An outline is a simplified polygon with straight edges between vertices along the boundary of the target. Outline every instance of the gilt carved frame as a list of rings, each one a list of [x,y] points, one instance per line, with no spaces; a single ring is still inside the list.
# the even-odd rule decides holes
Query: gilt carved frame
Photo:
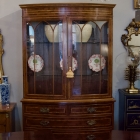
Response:
[[[134,59],[136,58],[140,58],[139,55],[140,57],[140,22],[136,22],[135,19],[132,19],[132,21],[125,30],[129,33],[128,34],[124,34],[121,36],[121,40],[125,48],[128,52],[128,56],[130,56]]]
[[[131,37],[132,34],[136,34],[134,35],[137,36],[140,34],[140,22],[135,22],[135,19],[132,19],[132,21],[125,30],[129,33],[128,34],[124,34],[122,35],[121,40],[124,46],[127,47],[128,45],[128,41],[131,41],[132,38]]]
[[[2,56],[4,52],[2,45],[3,47],[3,35],[1,33],[1,28],[0,30],[0,85],[2,82],[2,77],[4,74],[2,62]]]

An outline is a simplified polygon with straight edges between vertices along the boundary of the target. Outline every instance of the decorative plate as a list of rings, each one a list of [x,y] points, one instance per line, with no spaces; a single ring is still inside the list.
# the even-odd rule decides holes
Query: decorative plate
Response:
[[[102,55],[98,54],[93,54],[95,55],[92,55],[88,61],[89,68],[96,72],[98,72],[102,70],[103,69],[104,69],[106,61],[104,57]]]
[[[73,56],[72,58],[72,71],[75,71],[77,68],[77,61]],[[63,59],[61,59],[60,62],[60,66],[63,71]]]
[[[44,61],[43,60],[39,55],[34,55],[34,54],[30,56],[28,60],[28,65],[31,70],[37,72],[41,71],[44,65]]]

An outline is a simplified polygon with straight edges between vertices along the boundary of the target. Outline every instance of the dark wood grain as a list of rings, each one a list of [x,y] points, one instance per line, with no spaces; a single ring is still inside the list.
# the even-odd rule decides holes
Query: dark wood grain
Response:
[[[0,104],[0,132],[2,133],[6,132],[10,132],[15,131],[15,109],[16,103],[11,103],[8,105],[4,105]]]
[[[4,105],[0,104],[0,112],[10,112],[15,108],[16,104],[17,103],[10,103],[10,105]]]

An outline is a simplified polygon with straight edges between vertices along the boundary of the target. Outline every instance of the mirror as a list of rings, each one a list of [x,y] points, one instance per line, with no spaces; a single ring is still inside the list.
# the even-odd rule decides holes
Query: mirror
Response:
[[[4,74],[2,64],[2,56],[4,52],[3,47],[2,49],[3,43],[3,37],[1,33],[1,28],[0,30],[0,85],[2,82],[2,77]]]
[[[137,36],[134,34],[131,35],[131,39],[132,40],[128,41],[128,45],[139,46],[140,46],[140,34],[137,35]]]
[[[121,38],[121,40],[124,46],[128,51],[129,55],[130,53],[129,49],[131,46],[132,52],[135,54],[133,55],[137,55],[138,52],[140,52],[140,22],[136,22],[135,19],[132,19],[132,21],[125,30],[129,33],[127,34],[123,34]]]

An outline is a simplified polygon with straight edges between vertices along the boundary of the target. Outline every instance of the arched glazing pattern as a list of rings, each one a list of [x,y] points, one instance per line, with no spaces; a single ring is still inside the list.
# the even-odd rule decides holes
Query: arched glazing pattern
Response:
[[[28,64],[27,65],[28,89],[28,93],[33,94],[38,94],[36,93],[47,95],[61,95],[63,92],[62,83],[63,77],[62,79],[63,59],[63,30],[63,26],[62,21],[55,21],[51,22],[47,21],[44,21],[40,22],[31,22],[27,23],[27,48],[28,52],[27,57]]]
[[[72,86],[72,95],[76,96],[92,94],[106,94],[108,89],[107,90],[108,72],[107,66],[108,64],[108,23],[105,21],[73,21],[72,24],[72,41],[71,46],[72,44],[72,67],[74,74],[74,78]]]

